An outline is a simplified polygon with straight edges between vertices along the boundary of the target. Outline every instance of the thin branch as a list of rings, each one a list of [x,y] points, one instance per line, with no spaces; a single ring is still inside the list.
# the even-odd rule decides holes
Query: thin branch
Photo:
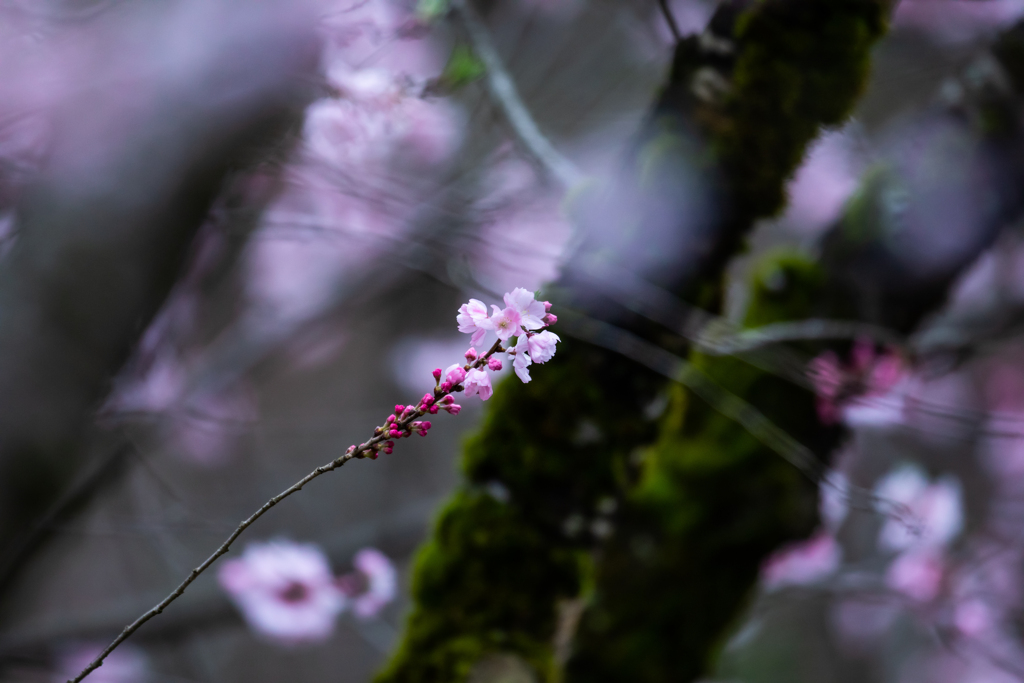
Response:
[[[374,457],[383,444],[391,445],[389,431],[410,432],[417,427],[414,421],[428,412],[429,403],[421,402],[417,409],[411,406],[401,414],[390,416],[384,426],[375,428],[373,437],[358,446],[350,446],[343,455],[314,470],[294,484],[269,500],[258,510],[240,524],[211,556],[199,566],[192,570],[188,577],[171,593],[155,606],[126,627],[110,645],[75,678],[67,683],[79,683],[94,670],[100,667],[107,656],[144,624],[157,615],[183,594],[190,584],[220,557],[228,552],[233,542],[251,525],[279,502],[297,492],[314,479],[341,467],[350,460],[357,458]],[[464,370],[484,367],[492,355],[502,349],[500,338],[489,350],[464,367]],[[436,399],[447,398],[457,389],[446,382],[434,390]]]
[[[101,666],[106,657],[144,624],[157,615],[183,594],[190,584],[220,557],[229,551],[231,545],[243,531],[283,499],[299,491],[308,483],[321,475],[339,468],[363,451],[349,451],[340,457],[314,470],[290,487],[272,498],[236,528],[222,545],[205,561],[193,570],[185,580],[171,593],[155,606],[126,627],[110,645],[75,678],[67,683],[79,683],[90,673]]]
[[[658,0],[658,4],[675,41],[678,42],[682,40],[682,35],[673,13],[668,3],[668,0]]]
[[[568,189],[577,185],[586,177],[573,163],[559,152],[542,133],[528,109],[523,102],[513,81],[483,21],[466,0],[451,0],[450,7],[453,14],[463,26],[474,51],[487,69],[486,84],[492,100],[501,109],[518,140],[552,177]]]

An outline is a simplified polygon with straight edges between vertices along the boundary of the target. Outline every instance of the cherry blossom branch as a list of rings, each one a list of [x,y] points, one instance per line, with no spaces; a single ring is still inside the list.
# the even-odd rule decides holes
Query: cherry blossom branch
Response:
[[[658,0],[659,7],[671,32],[673,37],[676,42],[682,41],[682,35],[678,25],[667,0]]]
[[[584,179],[584,174],[568,159],[557,150],[543,134],[519,95],[518,90],[505,65],[483,21],[466,0],[451,0],[450,7],[453,14],[463,26],[474,51],[488,69],[485,81],[492,100],[502,111],[519,141],[553,178],[567,188],[575,186]]]
[[[488,316],[485,305],[475,299],[463,306],[458,317],[460,331],[472,334],[473,347],[490,331],[499,337],[485,353],[479,355],[472,346],[465,354],[466,364],[454,364],[445,371],[434,369],[435,389],[424,395],[416,405],[395,405],[395,412],[388,416],[383,425],[374,428],[373,435],[364,443],[350,446],[343,455],[317,468],[291,486],[269,500],[236,528],[220,546],[164,599],[129,625],[84,669],[68,683],[78,683],[102,665],[107,656],[148,621],[160,614],[184,593],[189,586],[219,558],[228,552],[234,541],[250,526],[278,503],[301,490],[306,484],[354,459],[376,459],[381,453],[392,454],[396,441],[416,434],[426,436],[432,424],[418,418],[444,411],[457,416],[462,407],[455,403],[453,393],[464,391],[467,396],[478,395],[485,401],[491,396],[492,388],[486,370],[500,370],[503,363],[493,355],[500,351],[509,354],[517,375],[525,382],[529,381],[528,366],[533,363],[544,363],[554,355],[558,337],[548,331],[538,331],[556,322],[557,318],[549,313],[550,303],[536,301],[533,293],[518,287],[505,295],[505,310],[495,306],[493,315]],[[509,340],[513,337],[519,338],[514,348]]]

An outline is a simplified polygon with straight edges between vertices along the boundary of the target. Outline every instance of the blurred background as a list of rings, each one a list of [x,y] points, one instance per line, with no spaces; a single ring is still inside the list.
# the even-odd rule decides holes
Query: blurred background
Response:
[[[127,625],[162,599],[267,499],[370,435],[395,406],[432,389],[431,370],[461,362],[470,339],[457,331],[455,313],[472,296],[490,305],[517,286],[553,302],[563,346],[524,389],[505,363],[489,403],[465,396],[459,416],[437,415],[430,435],[320,478],[261,518],[184,596],[134,635],[87,679],[96,683],[274,681],[386,681],[1024,681],[1024,101],[1024,0],[835,0],[836,17],[809,0],[250,0],[0,1],[0,681],[66,681]],[[514,578],[489,585],[487,562],[532,568],[532,554],[474,554],[482,569],[443,582],[422,544],[446,554],[445,502],[476,494],[496,505],[532,507],[523,491],[543,489],[537,547],[567,549],[583,569],[549,595],[514,591]],[[459,591],[501,594],[532,617],[465,617]],[[433,614],[463,625],[471,647],[417,634]],[[597,350],[618,359],[592,365],[619,384],[585,388],[571,356],[593,358]],[[552,444],[543,459],[494,425],[505,422]],[[513,469],[480,466],[487,443],[523,455]],[[698,450],[737,468],[708,479],[715,466],[685,459]],[[563,417],[562,393],[544,399],[545,372],[581,414]],[[544,465],[563,454],[562,438],[575,450],[569,475]],[[711,390],[685,373],[694,366],[718,383]],[[620,423],[608,423],[590,404],[610,406]],[[424,652],[460,652],[437,664]]]

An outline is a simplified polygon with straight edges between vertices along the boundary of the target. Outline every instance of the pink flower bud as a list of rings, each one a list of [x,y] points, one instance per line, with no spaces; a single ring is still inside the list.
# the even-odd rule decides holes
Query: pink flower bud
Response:
[[[446,381],[441,384],[441,391],[444,393],[450,392],[452,388],[452,383],[447,381]]]
[[[392,454],[393,452],[393,448],[391,447],[386,447],[383,451],[387,454]]]
[[[455,364],[448,369],[445,378],[445,380],[453,386],[460,384],[466,377],[466,370],[460,365]]]
[[[545,312],[550,312],[552,305],[550,302],[544,301],[545,302],[540,302],[543,304]]]
[[[457,415],[461,410],[461,406],[457,404],[452,404],[444,409],[452,415]]]
[[[372,450],[369,456],[371,460],[372,459],[376,460],[379,456],[378,452],[374,450],[373,452]]]
[[[465,353],[464,355],[467,360],[471,362],[475,360],[479,356],[474,348],[470,347]]]
[[[503,368],[501,360],[493,356],[488,359],[487,365],[489,369],[493,371],[499,371]]]
[[[433,404],[435,400],[433,396],[429,394],[425,394],[420,404],[424,406],[429,406]]]
[[[389,436],[392,438],[401,438],[401,433],[395,429],[393,429],[389,432]]]
[[[436,380],[440,380],[442,373],[442,372],[441,368],[435,368],[437,369],[433,370],[432,374],[435,379]]]
[[[432,414],[437,414],[438,412],[438,406],[436,405],[431,405],[429,409],[429,413]]]
[[[395,404],[395,415],[400,414],[405,410],[405,406],[401,404],[397,404],[396,406]]]
[[[554,314],[548,313],[542,320],[545,325],[552,325],[556,323],[558,319]]]
[[[432,425],[430,421],[424,421],[423,424],[424,428],[428,430],[432,427]]]
[[[397,418],[396,419],[396,415],[392,414],[393,415],[389,415],[386,421],[386,424],[390,424],[394,422]]]
[[[454,401],[454,397],[450,395],[446,395],[440,402],[441,406],[446,406],[451,405]]]

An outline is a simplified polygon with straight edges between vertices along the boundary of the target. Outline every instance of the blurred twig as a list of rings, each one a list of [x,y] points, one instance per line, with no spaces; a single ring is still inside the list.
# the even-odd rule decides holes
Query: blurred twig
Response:
[[[658,0],[659,7],[672,34],[675,41],[679,42],[682,38],[681,32],[667,0]]]
[[[463,26],[475,52],[487,68],[486,85],[491,98],[505,116],[518,140],[550,176],[567,188],[577,185],[584,179],[583,173],[554,147],[541,131],[520,96],[514,82],[504,64],[486,26],[467,0],[451,0],[450,7],[454,16]]]

